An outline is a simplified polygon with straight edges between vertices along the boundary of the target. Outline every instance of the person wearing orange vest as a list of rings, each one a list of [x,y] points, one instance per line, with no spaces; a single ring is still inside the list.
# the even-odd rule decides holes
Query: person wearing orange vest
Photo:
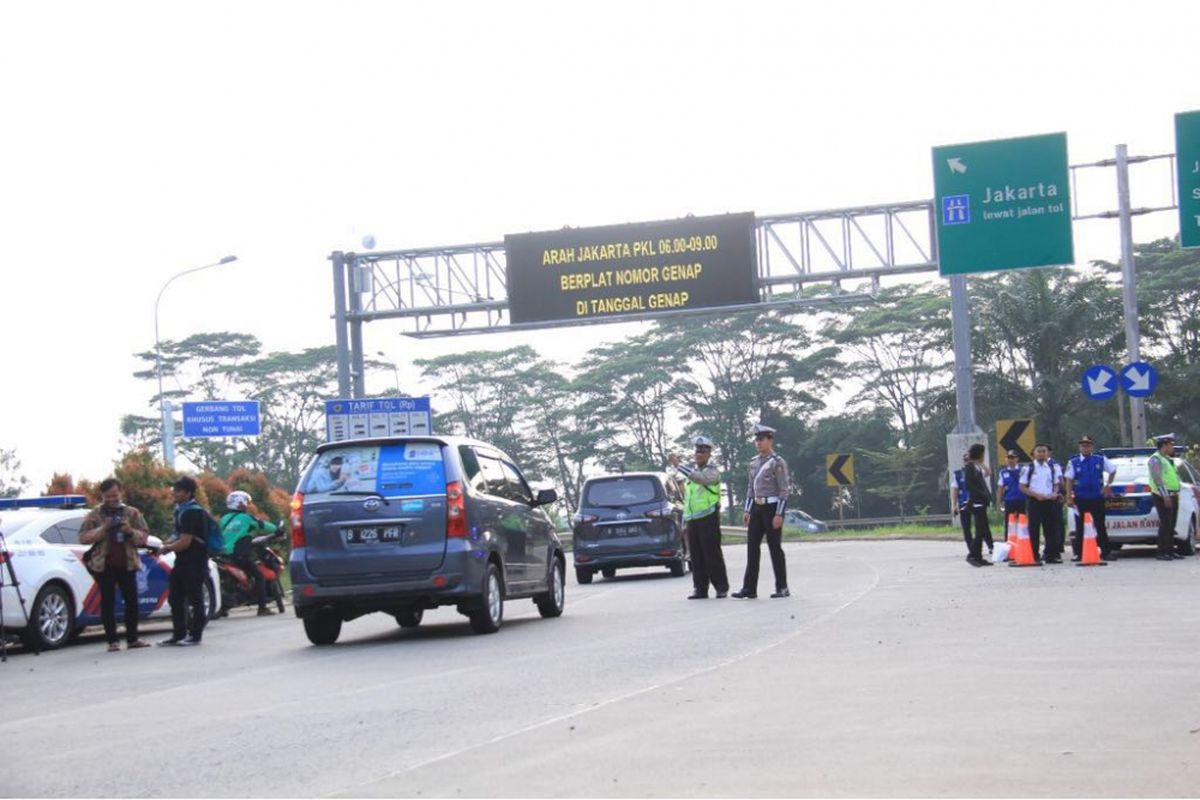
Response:
[[[1174,434],[1166,434],[1154,438],[1156,451],[1148,460],[1150,490],[1159,519],[1156,559],[1166,561],[1185,558],[1174,550],[1174,534],[1177,521],[1179,494],[1182,485],[1173,459],[1174,445]]]

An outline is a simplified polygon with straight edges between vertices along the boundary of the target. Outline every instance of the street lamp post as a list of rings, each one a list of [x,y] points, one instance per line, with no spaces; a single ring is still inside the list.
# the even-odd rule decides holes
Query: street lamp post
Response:
[[[174,469],[175,456],[174,449],[174,430],[171,404],[164,398],[158,314],[160,300],[167,287],[178,278],[188,274],[230,263],[238,260],[236,255],[228,255],[215,262],[181,271],[167,280],[160,290],[156,298],[154,309],[155,347],[155,357],[162,430],[161,431],[164,464],[170,469]]]
[[[393,370],[395,378],[396,393],[398,397],[400,393],[400,378],[398,368],[395,362],[390,359],[383,351],[377,351],[377,355],[386,359]]]

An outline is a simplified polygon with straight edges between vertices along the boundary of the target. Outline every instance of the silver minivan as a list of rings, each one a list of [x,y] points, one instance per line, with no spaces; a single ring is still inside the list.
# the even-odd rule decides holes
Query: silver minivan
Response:
[[[289,566],[295,610],[312,644],[325,645],[337,641],[343,622],[374,611],[392,614],[402,628],[419,626],[425,610],[453,604],[479,634],[496,632],[502,624],[505,600],[532,598],[543,617],[558,617],[564,609],[565,554],[544,506],[557,501],[553,488],[533,493],[515,462],[498,448],[472,439],[448,436],[408,436],[344,441],[321,445],[301,478],[291,504],[292,551]]]

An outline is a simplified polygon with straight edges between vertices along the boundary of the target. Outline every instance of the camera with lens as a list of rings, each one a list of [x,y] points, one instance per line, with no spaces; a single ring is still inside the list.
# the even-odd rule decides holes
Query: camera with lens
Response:
[[[117,542],[124,542],[124,534],[120,530],[124,522],[124,516],[123,511],[118,511],[109,513],[109,529],[117,533]]]

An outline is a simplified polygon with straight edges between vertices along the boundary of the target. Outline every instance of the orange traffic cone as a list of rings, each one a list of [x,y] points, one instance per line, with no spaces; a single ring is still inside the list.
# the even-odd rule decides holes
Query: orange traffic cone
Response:
[[[1007,542],[1009,545],[1009,552],[1007,560],[1014,561],[1018,543],[1018,515],[1014,513],[1007,516]]]
[[[1100,557],[1092,513],[1084,513],[1084,535],[1081,560],[1075,566],[1087,567],[1108,565]]]
[[[1017,530],[1018,536],[1015,560],[1009,566],[1021,567],[1040,566],[1034,555],[1029,537],[1027,514],[1021,514],[1018,518]]]

